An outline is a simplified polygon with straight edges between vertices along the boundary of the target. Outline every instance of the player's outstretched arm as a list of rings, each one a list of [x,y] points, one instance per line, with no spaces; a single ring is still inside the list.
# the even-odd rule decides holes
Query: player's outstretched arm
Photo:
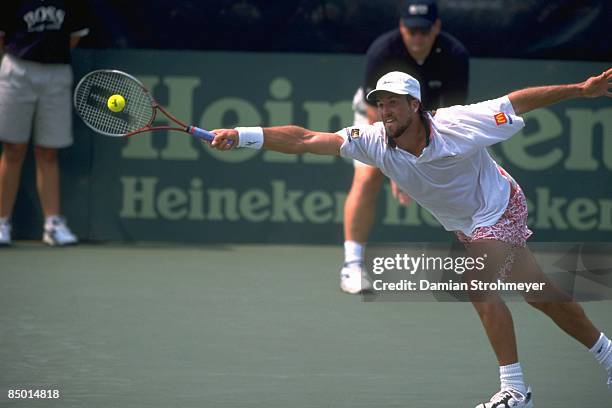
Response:
[[[612,75],[612,67],[599,75],[591,77],[583,82],[574,84],[533,87],[511,92],[508,96],[517,115],[543,107],[554,104],[567,99],[579,97],[588,97],[590,98],[602,96],[612,97],[611,87]]]
[[[341,146],[343,142],[343,137],[333,133],[317,132],[296,126],[279,126],[263,128],[263,134],[257,135],[261,128],[217,129],[213,131],[215,138],[211,143],[211,147],[220,150],[228,150],[236,146],[243,147],[261,148],[291,154],[295,154],[310,153],[324,155],[339,155]]]

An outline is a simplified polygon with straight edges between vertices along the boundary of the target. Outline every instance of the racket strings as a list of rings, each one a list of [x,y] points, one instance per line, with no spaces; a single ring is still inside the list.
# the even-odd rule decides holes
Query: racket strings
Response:
[[[147,126],[153,117],[152,99],[149,95],[137,81],[122,73],[111,71],[99,71],[91,74],[79,83],[75,92],[75,108],[80,116],[88,125],[96,130],[109,135],[121,136]],[[119,112],[112,112],[107,105],[108,99],[115,94],[123,96],[125,100],[125,108]]]

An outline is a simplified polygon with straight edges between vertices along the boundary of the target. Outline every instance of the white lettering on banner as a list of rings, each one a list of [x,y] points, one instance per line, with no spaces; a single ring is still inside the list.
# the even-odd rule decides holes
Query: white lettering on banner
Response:
[[[162,82],[159,86],[167,86],[168,102],[166,106],[167,110],[180,119],[184,117],[189,119],[190,124],[193,110],[193,96],[195,88],[200,86],[201,82],[199,78],[195,77],[162,77]],[[194,148],[194,144],[198,142],[189,137],[168,137],[165,148],[161,152],[161,159],[166,160],[196,160],[200,157]],[[168,122],[164,118],[164,124]],[[163,115],[159,115],[158,118],[163,117]],[[174,136],[183,136],[181,135],[171,135]]]
[[[260,222],[264,221],[301,223],[308,222],[319,224],[332,222],[341,223],[342,214],[335,214],[342,210],[346,193],[330,193],[320,190],[309,192],[287,189],[285,181],[273,180],[270,184],[271,192],[259,188],[247,190],[243,192],[228,188],[222,189],[211,188],[205,191],[201,178],[192,178],[189,191],[175,185],[158,189],[158,177],[133,177],[123,176],[121,179],[123,199],[119,217],[130,219],[202,220],[219,221],[237,221]]]
[[[286,100],[292,95],[292,83],[286,78],[279,77],[271,81],[269,88],[270,95],[274,100],[265,102],[264,107],[268,114],[268,126],[286,125],[293,123],[293,115],[294,105],[291,100]],[[299,156],[272,151],[264,151],[262,158],[264,162],[273,163],[293,163],[298,162]]]
[[[200,178],[195,178],[191,181],[189,193],[190,201],[190,209],[188,217],[191,220],[204,220],[203,205],[203,198],[204,194],[203,189],[203,182]]]
[[[551,110],[543,108],[527,113],[523,115],[525,121],[534,120],[538,123],[538,130],[530,133],[520,132],[501,144],[501,148],[508,161],[526,170],[541,170],[549,168],[557,164],[563,158],[563,151],[558,147],[552,148],[548,152],[537,155],[529,153],[528,149],[533,146],[544,143],[550,140],[558,138],[562,135],[563,129],[560,121],[557,117]]]
[[[550,190],[546,188],[536,188],[536,199],[537,203],[535,228],[549,229],[552,227],[559,230],[567,230],[568,226],[561,212],[563,207],[567,205],[568,199],[564,197],[550,197]]]
[[[200,122],[205,127],[211,129],[237,126],[242,123],[258,124],[262,122],[261,116],[254,105],[243,99],[237,98],[222,98],[210,104],[203,114]],[[220,161],[234,163],[246,161],[259,154],[260,150],[250,149],[240,149],[232,150],[228,152],[205,148],[208,154]],[[226,120],[227,115],[233,113],[236,119],[229,124]]]
[[[331,130],[330,125],[335,118],[337,121],[336,130],[344,127],[348,124],[352,124],[353,116],[351,105],[348,101],[336,102],[338,103],[320,102],[305,102],[303,106],[308,118],[307,128],[327,131]],[[304,155],[304,163],[310,163],[321,164],[334,162],[336,158],[332,156],[328,156],[309,154]]]
[[[190,160],[198,160],[200,156],[194,146],[194,142],[192,138],[179,135],[172,135],[166,138],[166,145],[161,151],[153,145],[153,133],[147,132],[129,139],[121,153],[123,158],[134,159]],[[200,78],[184,76],[180,77],[168,76],[161,78],[157,76],[139,76],[141,80],[147,89],[153,90],[161,86],[166,86],[169,103],[164,106],[170,112],[178,118],[191,123],[193,108],[193,92],[201,83]],[[163,115],[158,115],[155,124],[169,124]]]
[[[341,224],[343,217],[343,208],[346,192],[329,192],[321,190],[308,191],[289,188],[285,180],[271,180],[268,184],[245,190],[229,188],[206,188],[202,178],[194,177],[186,187],[175,185],[160,187],[158,177],[124,176],[120,178],[122,189],[122,205],[119,215],[125,219],[161,219],[173,221],[232,221],[290,223]],[[567,230],[571,228],[580,231],[612,231],[612,199],[587,197],[569,198],[552,196],[549,187],[535,187],[535,201],[528,199],[530,214],[529,224],[540,229]],[[429,212],[414,203],[407,207],[399,205],[387,187],[385,197],[386,209],[382,225],[404,227],[427,227],[440,228],[438,223]]]
[[[288,220],[301,223],[305,221],[297,206],[297,202],[304,194],[304,192],[294,190],[287,192],[286,189],[286,183],[283,181],[272,181],[271,183],[273,190],[273,206],[274,210],[272,212],[271,221],[276,222],[285,222]]]
[[[612,108],[597,109],[579,108],[566,108],[563,113],[569,124],[569,145],[563,143],[564,126],[558,110],[540,109],[524,115],[526,121],[534,123],[535,131],[521,132],[501,145],[501,160],[519,168],[532,171],[545,170],[560,164],[567,170],[580,171],[596,171],[602,162],[607,170],[612,170]],[[258,124],[268,126],[293,123],[296,106],[292,99],[293,83],[286,77],[276,77],[271,79],[269,86],[269,98],[260,106],[246,99],[234,97],[215,100],[207,105],[196,123],[208,129]],[[260,151],[245,149],[229,153],[210,150],[189,138],[167,137],[165,145],[153,145],[153,134],[144,134],[129,139],[122,151],[122,158],[148,160],[153,159],[198,161],[204,152],[221,161],[234,163],[247,161],[259,156]],[[197,76],[139,76],[147,88],[154,91],[161,86],[167,87],[168,100],[166,106],[170,112],[188,123],[193,123],[193,105],[194,91],[202,82]],[[300,107],[306,116],[305,127],[325,131],[334,131],[351,123],[353,115],[349,99],[333,103],[329,101],[304,101]],[[325,156],[304,155],[300,157],[265,151],[261,156],[261,161],[269,163],[290,163],[300,161],[314,165],[334,163],[338,158]],[[598,148],[597,136],[601,131],[603,148]]]
[[[165,189],[160,192],[156,201],[157,203],[157,208],[159,213],[162,218],[170,220],[184,219],[188,212],[187,204],[188,202],[188,196],[182,189],[175,187],[171,187]]]
[[[123,188],[123,196],[122,208],[119,215],[123,218],[153,219],[158,218],[157,213],[154,208],[154,198],[156,194],[156,187],[158,179],[154,177],[122,177],[121,181]]]
[[[292,84],[287,78],[279,77],[271,81],[269,90],[272,100],[264,102],[263,106],[269,120],[264,121],[261,113],[257,106],[246,99],[233,97],[222,98],[209,103],[196,124],[209,129],[258,124],[270,126],[293,123],[294,104],[289,98],[292,92]],[[242,149],[230,152],[221,152],[203,147],[189,138],[167,137],[165,147],[155,147],[153,143],[154,134],[146,133],[128,140],[120,155],[125,159],[199,160],[203,151],[220,161],[234,163],[247,161],[258,155],[260,151],[248,149]],[[144,75],[139,77],[148,89],[154,91],[161,86],[167,87],[169,103],[163,106],[172,114],[189,123],[193,123],[193,100],[194,90],[202,83],[198,77],[188,76],[169,76],[161,77]],[[306,126],[314,129],[332,131],[332,126],[339,128],[352,120],[351,101],[343,101],[335,103],[310,101],[303,104],[303,108],[308,117]],[[297,162],[300,157],[274,152],[264,152],[262,158],[264,162],[277,163]],[[338,158],[329,156],[303,155],[303,162],[308,163],[332,163]]]
[[[603,156],[602,160],[608,170],[612,170],[612,108],[604,108],[599,110],[585,109],[567,109],[566,114],[570,121],[570,140],[569,155],[564,163],[567,170],[579,170],[593,171],[599,169],[599,162],[593,158],[593,151],[601,151]],[[602,148],[593,148],[594,129],[600,128],[602,132]]]
[[[155,160],[159,159],[159,153],[157,149],[153,147],[153,136],[149,131],[128,139],[121,152],[121,158],[132,159]],[[139,78],[147,89],[153,90],[156,85],[160,82],[159,76],[139,76]]]

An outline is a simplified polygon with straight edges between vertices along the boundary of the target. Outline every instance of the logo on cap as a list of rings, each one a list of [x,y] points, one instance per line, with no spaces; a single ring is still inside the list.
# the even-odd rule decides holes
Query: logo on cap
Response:
[[[420,83],[415,78],[405,73],[397,71],[393,71],[384,75],[377,81],[376,88],[368,93],[366,96],[367,100],[372,101],[376,100],[375,94],[381,91],[385,91],[400,95],[409,95],[421,101]]]
[[[409,6],[409,14],[412,15],[425,15],[427,14],[429,10],[428,5],[424,4],[414,4]]]

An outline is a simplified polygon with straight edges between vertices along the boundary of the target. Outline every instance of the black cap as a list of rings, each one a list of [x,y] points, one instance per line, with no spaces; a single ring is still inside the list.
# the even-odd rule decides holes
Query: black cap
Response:
[[[402,4],[400,11],[401,19],[405,26],[411,28],[430,28],[438,18],[438,10],[435,0],[405,0]]]

